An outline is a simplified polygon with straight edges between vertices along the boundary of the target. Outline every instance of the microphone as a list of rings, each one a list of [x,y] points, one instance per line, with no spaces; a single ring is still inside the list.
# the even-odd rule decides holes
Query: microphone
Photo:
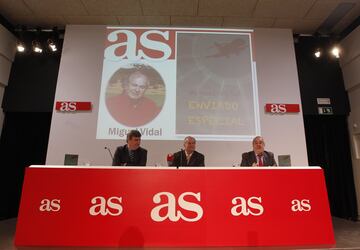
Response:
[[[107,147],[105,145],[104,149],[108,151],[113,162],[114,158],[112,154],[111,151],[108,147]]]
[[[171,166],[173,162],[174,158],[174,155],[170,153],[168,154],[167,155],[167,160],[168,166]]]
[[[183,166],[183,150],[181,147],[180,152],[180,166]],[[179,166],[176,167],[179,168]]]

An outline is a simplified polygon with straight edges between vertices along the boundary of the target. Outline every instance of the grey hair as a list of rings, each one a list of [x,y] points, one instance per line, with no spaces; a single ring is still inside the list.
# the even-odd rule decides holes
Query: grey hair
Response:
[[[196,139],[194,137],[190,136],[186,136],[184,139],[184,144],[187,140],[191,139],[195,140],[193,141],[196,142]]]
[[[264,138],[261,136],[257,136],[253,138],[252,143],[253,145],[257,139],[262,139],[263,143],[265,144]]]

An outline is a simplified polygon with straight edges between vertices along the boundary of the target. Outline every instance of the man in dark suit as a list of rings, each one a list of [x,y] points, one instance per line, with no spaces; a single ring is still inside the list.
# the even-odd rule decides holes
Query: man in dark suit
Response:
[[[141,134],[139,131],[135,130],[131,130],[127,135],[127,144],[124,145],[117,148],[114,157],[112,165],[115,166],[146,166],[147,158],[147,150],[143,148],[140,147],[141,139]]]
[[[264,150],[265,144],[264,139],[260,136],[256,136],[253,140],[252,145],[253,143],[253,151],[247,152],[242,154],[242,157],[241,166],[260,166],[258,167],[265,166],[277,166],[276,162],[274,158],[274,154],[272,152],[266,151]]]
[[[189,166],[200,167],[205,166],[204,157],[205,159],[204,155],[196,151],[195,152],[196,144],[196,140],[194,137],[188,136],[184,139],[184,150],[179,151],[173,154],[173,160],[170,166],[177,166],[175,167],[184,166]]]

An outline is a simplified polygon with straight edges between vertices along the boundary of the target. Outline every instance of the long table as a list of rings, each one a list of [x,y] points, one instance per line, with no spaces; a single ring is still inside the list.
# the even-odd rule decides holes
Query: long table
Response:
[[[200,247],[211,246],[283,246],[306,245],[334,245],[335,242],[323,170],[319,167],[235,167],[231,168],[219,167],[194,168],[146,167],[105,167],[31,166],[26,169],[15,237],[15,246],[95,246],[114,247],[125,246],[142,247],[171,246],[175,247],[192,246]]]

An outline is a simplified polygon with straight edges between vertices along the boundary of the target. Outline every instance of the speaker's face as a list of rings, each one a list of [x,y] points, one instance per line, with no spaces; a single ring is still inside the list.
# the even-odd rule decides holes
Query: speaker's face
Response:
[[[135,150],[139,148],[140,147],[141,139],[140,137],[132,137],[132,138],[128,140],[127,145],[128,143],[128,148],[131,150]]]
[[[184,143],[184,148],[187,153],[193,153],[191,152],[195,151],[196,146],[196,142],[195,139],[191,138],[187,138]]]
[[[258,154],[264,152],[265,143],[262,137],[257,137],[253,142],[253,149],[257,155]]]

